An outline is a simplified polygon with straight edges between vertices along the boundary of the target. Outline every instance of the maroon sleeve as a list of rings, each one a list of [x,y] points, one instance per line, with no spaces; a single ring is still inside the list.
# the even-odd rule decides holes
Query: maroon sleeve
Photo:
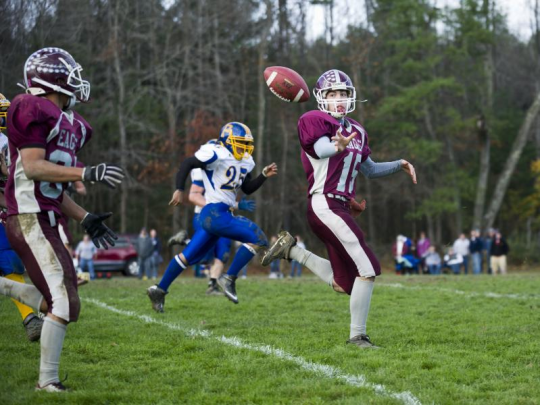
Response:
[[[314,149],[314,145],[317,141],[319,139],[324,136],[331,138],[332,134],[332,126],[324,119],[315,115],[309,115],[309,113],[304,115],[299,119],[298,126],[298,134],[301,147],[307,154],[316,159],[319,159]]]
[[[27,97],[20,100],[14,107],[9,109],[8,132],[10,141],[16,148],[21,149],[27,147],[39,147],[46,148],[46,141],[49,134],[49,128],[39,106],[34,98]]]

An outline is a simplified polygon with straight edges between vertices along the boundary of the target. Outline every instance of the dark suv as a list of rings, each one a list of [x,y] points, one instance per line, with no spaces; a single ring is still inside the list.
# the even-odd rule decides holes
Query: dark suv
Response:
[[[137,254],[134,245],[137,236],[129,235],[119,235],[116,241],[115,246],[111,247],[107,250],[99,248],[98,251],[97,256],[94,262],[95,271],[120,271],[127,276],[137,276],[139,268],[137,260]]]

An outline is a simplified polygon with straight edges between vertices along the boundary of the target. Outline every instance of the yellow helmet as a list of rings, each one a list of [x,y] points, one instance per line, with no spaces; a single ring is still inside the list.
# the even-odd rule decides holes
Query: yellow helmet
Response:
[[[2,131],[6,129],[7,123],[7,111],[10,105],[10,101],[2,94],[0,92],[0,131]]]
[[[253,144],[254,140],[250,130],[245,124],[237,122],[231,122],[222,127],[218,141],[222,144],[232,153],[237,160],[241,160],[246,157],[246,153],[249,157],[253,152],[254,148]]]

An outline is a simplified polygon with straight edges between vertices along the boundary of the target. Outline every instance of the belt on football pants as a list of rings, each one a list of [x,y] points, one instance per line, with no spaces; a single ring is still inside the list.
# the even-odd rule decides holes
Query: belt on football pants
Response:
[[[350,200],[343,196],[330,193],[327,193],[326,195],[327,197],[339,200],[346,202],[350,202],[348,201]]]

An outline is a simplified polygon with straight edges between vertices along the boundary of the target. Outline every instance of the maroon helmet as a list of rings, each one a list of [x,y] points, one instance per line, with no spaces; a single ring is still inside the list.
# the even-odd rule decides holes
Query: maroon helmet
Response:
[[[356,91],[349,76],[340,70],[333,69],[327,71],[320,76],[313,90],[314,95],[317,101],[320,110],[329,114],[336,118],[341,118],[353,111],[354,111],[356,102]],[[333,101],[326,100],[326,96],[329,91],[337,91],[340,90],[346,90],[349,96],[345,99],[347,103],[345,112],[341,113],[328,110],[328,104]],[[333,102],[344,101],[342,100],[334,100]]]
[[[60,48],[54,48],[50,47],[41,49],[33,53],[27,60],[24,67],[24,86],[28,94],[38,95],[42,95],[54,92],[61,93],[71,97],[67,108],[73,107],[77,101],[82,102],[88,101],[90,94],[90,83],[82,78],[81,74],[82,68],[67,51]]]

